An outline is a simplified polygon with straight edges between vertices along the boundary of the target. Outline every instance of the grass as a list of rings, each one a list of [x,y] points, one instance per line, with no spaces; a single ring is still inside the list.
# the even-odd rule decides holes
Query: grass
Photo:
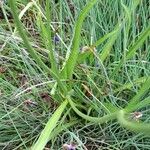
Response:
[[[31,0],[31,2],[18,0],[13,1],[9,0],[6,4],[1,2],[2,17],[0,27],[0,118],[0,149],[15,150],[21,149],[41,150],[45,148],[57,150],[62,148],[63,144],[68,144],[75,142],[78,149],[83,150],[112,149],[116,150],[127,149],[145,150],[150,149],[150,138],[149,109],[150,99],[149,94],[150,86],[150,49],[149,40],[150,32],[149,15],[150,13],[148,1],[132,0],[133,1],[119,0],[114,1],[112,0],[101,1],[95,0],[86,0],[82,1],[78,0],[42,1]],[[135,115],[135,112],[141,112],[143,116],[137,119]]]

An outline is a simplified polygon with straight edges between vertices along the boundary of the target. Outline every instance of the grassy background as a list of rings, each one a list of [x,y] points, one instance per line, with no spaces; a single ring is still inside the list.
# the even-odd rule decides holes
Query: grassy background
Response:
[[[1,5],[0,36],[0,124],[0,149],[12,150],[13,149],[28,149],[37,139],[48,120],[59,105],[63,98],[60,94],[59,90],[56,91],[57,95],[53,97],[50,93],[55,83],[55,81],[51,75],[47,75],[40,67],[30,56],[21,39],[18,33],[14,32],[15,26],[10,11],[8,3]],[[82,112],[91,116],[102,116],[106,113],[102,109],[105,103],[110,102],[114,105],[123,108],[134,95],[137,94],[142,84],[150,74],[150,50],[149,37],[137,51],[136,55],[125,62],[118,72],[114,72],[116,67],[125,55],[127,50],[136,40],[140,35],[150,24],[149,18],[150,16],[150,0],[142,0],[131,16],[131,26],[128,37],[125,33],[126,23],[123,27],[111,49],[109,56],[102,64],[91,54],[87,59],[76,65],[74,72],[74,78],[70,81],[73,85],[74,92],[73,97],[78,105]],[[58,124],[63,131],[59,133],[54,133],[46,147],[56,150],[61,149],[63,144],[71,141],[75,141],[81,150],[85,149],[92,150],[102,149],[127,150],[146,150],[150,149],[150,141],[149,137],[129,131],[120,126],[117,122],[112,121],[101,125],[88,122],[82,119],[72,111],[71,107],[68,105],[63,117]],[[52,14],[51,23],[55,31],[52,31],[52,41],[58,68],[61,69],[68,49],[70,49],[70,45],[72,40],[74,27],[79,13],[89,0],[61,0],[57,2],[52,1]],[[81,34],[80,50],[82,53],[83,47],[92,45],[101,37],[113,30],[115,26],[124,16],[124,10],[122,6],[120,0],[106,0],[97,3],[91,10],[84,22]],[[49,51],[45,45],[45,40],[43,37],[43,32],[40,27],[40,21],[41,17],[44,23],[46,22],[35,5],[29,9],[23,16],[21,20],[26,30],[29,40],[33,47],[38,53],[46,64],[50,66],[48,54]],[[139,109],[143,114],[142,120],[149,121],[149,105],[147,108]],[[20,11],[27,5],[28,1],[18,1],[17,2]],[[105,45],[110,40],[108,40],[96,48],[97,52],[100,53]],[[45,3],[41,0],[37,4],[44,13]],[[57,33],[61,36],[61,41],[56,42],[53,40]],[[132,6],[132,1],[122,0],[129,8]],[[26,100],[32,100],[37,105],[25,103]],[[145,97],[150,95],[148,93]],[[74,124],[68,124],[72,122]]]

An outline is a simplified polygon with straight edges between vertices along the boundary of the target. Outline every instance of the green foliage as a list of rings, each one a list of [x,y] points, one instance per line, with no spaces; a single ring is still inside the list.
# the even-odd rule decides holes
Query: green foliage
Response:
[[[7,137],[10,144],[12,139],[19,142],[15,144],[15,149],[31,147],[32,150],[41,150],[50,145],[50,149],[57,149],[61,147],[61,141],[70,141],[74,139],[78,142],[80,150],[84,145],[80,139],[88,137],[103,135],[108,136],[112,139],[113,146],[109,146],[111,149],[117,146],[121,149],[131,149],[130,144],[127,144],[128,148],[125,147],[128,138],[135,142],[139,135],[139,133],[149,137],[150,131],[150,127],[148,114],[150,101],[149,92],[150,87],[149,66],[149,45],[150,27],[146,20],[147,14],[146,8],[147,8],[146,2],[140,3],[140,0],[126,1],[106,1],[90,0],[85,6],[84,2],[78,0],[73,3],[66,1],[55,2],[47,0],[44,2],[40,1],[33,1],[33,3],[22,1],[9,0],[10,7],[14,20],[14,24],[11,24],[5,13],[6,22],[9,26],[12,38],[16,40],[8,38],[7,41],[5,35],[0,33],[0,39],[5,42],[2,46],[2,54],[0,58],[5,61],[6,73],[0,68],[0,84],[2,87],[2,102],[0,103],[1,121],[0,133],[5,137],[12,134],[12,137]],[[22,19],[24,18],[27,12],[32,10],[35,14],[33,24],[38,25],[32,28],[40,33],[38,36],[30,34]],[[130,115],[135,111],[141,111],[146,113],[141,121],[135,120]],[[20,19],[18,13],[22,7],[27,8],[26,12],[22,11]],[[20,74],[26,74],[26,78],[21,79],[21,85],[19,82]],[[60,34],[58,42],[53,41],[54,36]],[[7,27],[0,25],[4,34]],[[19,36],[12,29],[17,28]],[[130,136],[128,130],[135,132]],[[138,18],[136,11],[142,16]],[[81,45],[87,49],[82,51]],[[10,123],[14,126],[9,130]],[[6,8],[2,7],[4,14]],[[6,137],[3,141],[8,142]],[[78,133],[82,131],[83,136]],[[88,130],[84,130],[87,125]],[[72,132],[68,131],[71,127]],[[69,23],[66,21],[69,17]],[[65,138],[67,139],[60,139],[60,137]],[[107,126],[102,124],[107,123]]]
[[[127,107],[126,108],[127,111],[133,111],[134,105],[135,105],[139,103],[141,98],[149,91],[150,87],[150,77],[148,77],[146,81],[144,83],[141,88],[138,92],[130,101]]]
[[[77,21],[76,22],[74,33],[73,41],[72,42],[71,51],[67,53],[66,60],[63,67],[62,72],[63,73],[61,73],[64,79],[66,78],[66,74],[68,79],[69,77],[69,80],[72,76],[75,66],[76,65],[79,51],[79,46],[81,38],[81,30],[83,22],[88,13],[93,6],[95,3],[96,5],[97,0],[91,0],[85,7],[80,14]]]
[[[124,127],[132,131],[137,132],[143,133],[149,136],[150,134],[149,133],[150,129],[150,125],[145,123],[140,123],[131,121],[126,119],[125,114],[125,113],[122,109],[118,114],[118,122]]]
[[[147,27],[140,35],[133,45],[129,47],[129,49],[127,53],[126,59],[130,59],[131,58],[135,55],[137,50],[142,46],[144,42],[148,37],[149,35],[150,37],[150,27]]]
[[[67,100],[63,102],[51,117],[48,122],[47,122],[45,127],[41,133],[39,138],[35,144],[31,149],[34,150],[40,150],[44,149],[45,146],[49,140],[49,139],[51,135],[51,133],[53,130],[57,125],[57,123],[63,112],[66,107],[66,106],[68,102]]]

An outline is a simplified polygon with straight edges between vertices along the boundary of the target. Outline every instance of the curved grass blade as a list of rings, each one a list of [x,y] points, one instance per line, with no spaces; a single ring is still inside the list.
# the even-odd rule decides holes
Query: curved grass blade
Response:
[[[124,110],[120,110],[118,113],[118,121],[120,125],[132,131],[142,133],[146,135],[150,135],[150,124],[148,123],[141,123],[128,121],[125,117],[125,111]]]
[[[141,88],[135,96],[133,97],[125,108],[126,111],[129,112],[133,109],[131,108],[134,107],[134,104],[135,106],[144,95],[146,93],[147,93],[150,88],[150,77],[148,77],[144,84],[143,84]]]
[[[100,123],[101,124],[111,120],[114,120],[117,116],[117,112],[106,115],[102,117],[92,117],[84,114],[76,108],[76,107],[73,101],[69,98],[68,99],[68,100],[72,108],[78,115],[84,119],[94,123]]]
[[[34,150],[43,150],[45,146],[49,140],[49,139],[51,136],[51,134],[53,130],[57,125],[57,123],[61,116],[68,103],[68,102],[66,99],[57,109],[51,117],[47,123],[45,127],[41,133],[39,138],[35,144],[31,149]]]
[[[50,68],[46,66],[39,56],[37,54],[29,42],[23,27],[19,19],[17,14],[17,10],[18,10],[15,4],[16,1],[14,0],[10,0],[9,2],[10,6],[14,19],[14,21],[16,25],[19,32],[20,36],[21,37],[23,41],[25,46],[32,57],[33,58],[34,58],[36,62],[45,72],[45,73],[49,73],[55,78],[57,82],[59,87],[60,87],[63,92],[64,90],[64,94],[67,93],[67,89],[65,85],[61,83],[63,82],[60,81],[60,79],[57,74],[53,72]]]
[[[140,84],[145,82],[147,78],[148,77],[143,77],[139,78],[137,80],[133,81],[133,83],[132,85],[131,83],[127,83],[122,85],[119,85],[121,86],[113,91],[115,93],[120,92],[127,89],[131,89],[133,86],[133,84],[139,85]]]
[[[141,0],[133,0],[133,4],[132,9],[135,10],[136,8],[140,3],[141,2],[143,1]]]
[[[20,12],[19,17],[20,20],[24,15],[29,9],[29,8],[33,6],[34,3],[33,2],[29,2],[24,9]]]
[[[16,1],[14,0],[10,0],[9,2],[13,17],[14,17],[14,20],[20,35],[24,42],[24,43],[30,54],[35,60],[40,67],[46,72],[49,72],[49,68],[47,67],[36,53],[35,51],[30,44],[23,28],[23,26],[22,26],[17,14],[18,14],[17,11],[18,10],[15,4]]]
[[[84,7],[77,20],[76,23],[74,31],[74,35],[72,43],[71,50],[67,55],[66,60],[64,64],[61,72],[62,78],[66,79],[67,78],[71,78],[73,73],[74,68],[77,62],[78,55],[79,51],[79,46],[81,39],[81,30],[83,22],[85,18],[90,10],[98,0],[90,0],[90,2],[88,2],[88,4]]]

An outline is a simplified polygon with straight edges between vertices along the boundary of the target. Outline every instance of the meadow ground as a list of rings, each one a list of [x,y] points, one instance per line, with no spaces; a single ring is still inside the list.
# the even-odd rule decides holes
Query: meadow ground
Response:
[[[1,0],[0,3],[0,150],[22,150],[26,149],[37,150],[61,150],[63,147],[69,150],[69,145],[78,150],[150,150],[150,92],[150,0],[50,0],[9,0],[5,1]],[[75,143],[75,147],[72,143]]]

